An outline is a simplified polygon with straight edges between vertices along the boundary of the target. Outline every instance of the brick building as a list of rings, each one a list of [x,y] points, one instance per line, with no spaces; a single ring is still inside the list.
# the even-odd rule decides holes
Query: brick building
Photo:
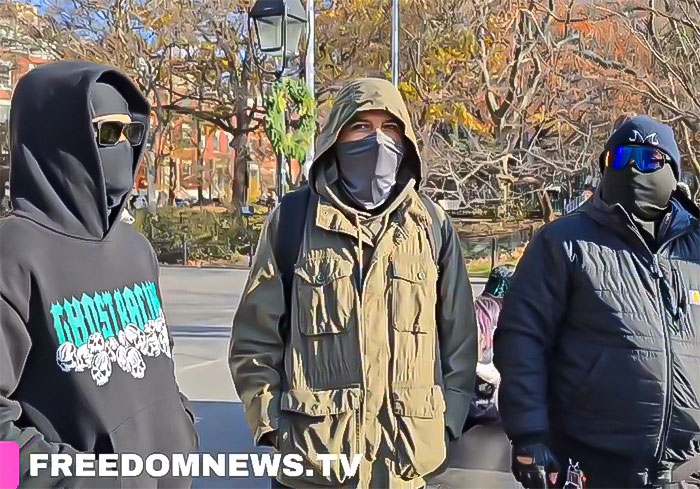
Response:
[[[172,182],[177,198],[197,198],[200,181],[204,200],[230,201],[236,156],[235,150],[230,145],[232,136],[210,124],[202,122],[198,125],[193,117],[182,115],[176,115],[167,134],[149,150],[156,153],[161,145],[168,145],[160,153],[164,156],[155,170],[155,194],[168,195]],[[9,141],[7,135],[12,91],[19,79],[36,66],[53,60],[46,50],[24,34],[26,26],[40,27],[41,18],[36,7],[15,2],[10,4],[0,2],[0,199],[4,193],[5,183],[9,178]],[[259,130],[248,135],[248,147],[250,156],[248,190],[249,202],[255,202],[276,188],[276,158],[263,130]],[[135,186],[138,193],[147,196],[146,163],[140,169]],[[197,143],[197,126],[201,132],[202,155],[198,158]],[[293,174],[298,174],[298,166],[294,161],[291,166]],[[167,101],[167,93],[161,93],[161,101]],[[171,153],[168,135],[172,140],[173,151]],[[257,100],[259,106],[263,101]]]
[[[40,47],[36,45],[22,33],[20,26],[25,25],[37,26],[39,21],[38,10],[34,7],[22,4],[19,11],[21,22],[16,20],[17,10],[10,10],[7,6],[0,5],[0,196],[4,193],[5,183],[9,177],[9,145],[8,130],[10,107],[13,89],[19,79],[36,66],[51,61],[51,56]]]
[[[235,171],[236,151],[231,147],[232,135],[206,122],[197,123],[193,117],[184,115],[176,115],[160,141],[156,141],[153,150],[163,155],[157,168],[155,177],[156,193],[167,197],[173,184],[176,197],[197,199],[201,181],[203,200],[218,199],[223,202],[230,202],[232,194],[232,181]],[[248,135],[248,146],[250,157],[248,172],[248,201],[253,204],[276,188],[276,158],[263,130],[260,129]],[[146,188],[145,165],[142,165],[139,180],[139,190],[144,193]],[[198,126],[201,133],[201,168],[198,164],[197,134]],[[161,101],[167,102],[168,93],[161,93]],[[173,171],[175,178],[170,178]]]

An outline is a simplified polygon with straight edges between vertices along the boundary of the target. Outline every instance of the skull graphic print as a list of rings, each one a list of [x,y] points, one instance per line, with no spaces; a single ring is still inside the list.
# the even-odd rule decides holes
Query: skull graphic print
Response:
[[[162,356],[171,360],[170,338],[155,284],[148,282],[108,292],[96,292],[94,296],[83,294],[80,300],[75,297],[54,302],[51,308],[57,337],[56,364],[63,373],[89,376],[98,387],[106,385],[117,371],[121,375],[127,374],[136,379],[143,379],[147,373],[149,360]]]

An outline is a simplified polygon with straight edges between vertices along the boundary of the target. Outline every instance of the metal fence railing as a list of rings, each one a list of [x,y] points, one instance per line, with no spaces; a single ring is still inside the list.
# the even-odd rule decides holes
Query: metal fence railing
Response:
[[[581,195],[569,201],[564,207],[564,214],[568,214],[574,211],[584,203],[587,199],[586,195]]]
[[[197,211],[188,209],[180,210],[168,209],[153,215],[143,211],[136,213],[135,227],[146,236],[151,243],[158,257],[160,263],[174,265],[207,264],[224,266],[231,264],[241,265],[241,256],[247,256],[250,264],[250,254],[254,250],[265,215],[244,215],[243,221],[234,219],[230,212],[218,210],[214,212],[209,210]]]
[[[495,235],[474,236],[460,237],[460,242],[463,255],[468,264],[478,263],[482,263],[486,266],[488,270],[504,262],[514,262],[518,258],[517,254],[518,250],[522,250],[532,238],[536,227],[533,225],[512,232]],[[483,273],[480,269],[476,274]]]

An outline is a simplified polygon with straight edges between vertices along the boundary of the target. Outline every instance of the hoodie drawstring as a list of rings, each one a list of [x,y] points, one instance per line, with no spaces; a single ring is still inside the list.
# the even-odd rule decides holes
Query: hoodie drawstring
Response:
[[[358,257],[359,273],[359,290],[363,290],[364,272],[363,268],[364,260],[362,242],[362,229],[360,224],[359,215],[355,213],[355,223],[357,230],[358,247],[359,253]]]

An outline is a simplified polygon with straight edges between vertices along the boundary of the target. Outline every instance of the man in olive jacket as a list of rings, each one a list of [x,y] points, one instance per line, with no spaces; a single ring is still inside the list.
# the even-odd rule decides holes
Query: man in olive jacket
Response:
[[[308,176],[311,192],[306,212],[295,219],[304,230],[291,289],[290,310],[286,310],[283,283],[274,252],[276,240],[290,239],[277,234],[281,203],[266,221],[248,281],[233,322],[230,365],[236,389],[245,405],[248,422],[257,445],[272,445],[283,454],[300,454],[313,475],[300,478],[277,476],[280,483],[294,487],[325,486],[415,488],[424,486],[423,477],[440,466],[446,456],[446,443],[461,434],[473,387],[477,354],[477,334],[471,291],[456,232],[446,215],[416,191],[421,178],[421,163],[407,109],[397,89],[384,79],[361,79],[348,83],[339,93],[319,140],[316,158]],[[328,476],[324,475],[318,453],[362,457],[357,475],[352,478],[337,461]],[[440,240],[434,239],[432,214],[439,220]]]
[[[673,479],[687,479],[694,469],[691,462],[700,454],[700,256],[699,208],[676,186],[680,176],[680,155],[671,128],[644,115],[627,120],[612,134],[600,158],[603,175],[595,196],[577,211],[545,226],[534,238],[519,263],[495,333],[495,363],[502,376],[499,404],[506,431],[513,444],[513,472],[526,488],[544,487],[545,478],[563,487],[569,468],[583,470],[588,487],[645,487]]]

